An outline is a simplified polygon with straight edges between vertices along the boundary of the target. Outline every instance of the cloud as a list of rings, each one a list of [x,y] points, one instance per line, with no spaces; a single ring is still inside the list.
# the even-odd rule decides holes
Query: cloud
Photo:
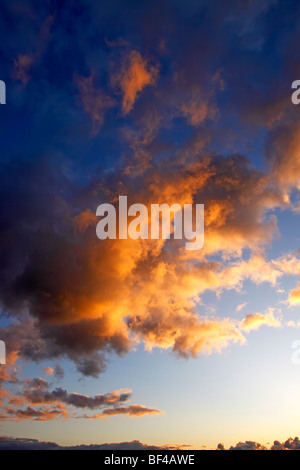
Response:
[[[289,437],[285,442],[280,443],[280,442],[276,440],[271,448],[271,450],[299,450],[300,448],[300,441],[298,437],[293,438]]]
[[[46,442],[35,439],[6,437],[7,436],[0,436],[0,449],[3,450],[121,450],[178,450],[186,446],[174,445],[169,445],[159,446],[149,445],[136,440],[128,442],[110,443],[84,445],[68,446],[70,447],[61,446],[53,442]]]
[[[194,315],[178,310],[178,317],[174,313],[170,313],[169,318],[165,313],[164,318],[160,318],[159,312],[154,309],[149,312],[149,317],[139,320],[138,316],[134,319],[132,319],[129,325],[132,330],[142,336],[149,350],[155,347],[167,348],[172,347],[174,351],[180,356],[187,357],[192,356],[196,357],[200,353],[210,354],[214,351],[219,352],[231,342],[243,344],[246,340],[234,323],[228,319],[215,319],[211,320],[207,319],[200,320]]]
[[[94,444],[87,445],[62,446],[54,442],[48,442],[35,439],[10,437],[8,436],[0,436],[0,450],[106,450],[110,451],[117,450],[121,451],[130,450],[184,450],[192,446],[176,444],[167,444],[162,446],[145,444],[138,440],[126,442]],[[286,441],[282,442],[275,440],[273,444],[269,448],[266,446],[254,441],[239,442],[234,445],[229,447],[229,450],[295,450],[299,450],[300,446],[300,441],[298,437],[293,438],[289,437]],[[216,450],[226,450],[224,444],[219,443]]]
[[[1,436],[0,439],[0,449],[3,450],[56,450],[60,448],[60,446],[53,442],[46,442],[40,441],[36,439],[20,438],[15,438],[11,437]]]
[[[292,188],[300,189],[299,181],[300,167],[300,156],[299,158],[300,141],[298,129],[299,127],[299,119],[298,117],[292,122],[282,123],[277,127],[273,131],[269,138],[267,156],[274,176],[279,183],[285,189],[288,195]]]
[[[138,51],[132,50],[129,54],[124,57],[122,66],[119,72],[114,74],[112,80],[113,84],[120,87],[122,94],[122,109],[124,114],[128,114],[132,109],[136,100],[141,92],[146,86],[153,85],[157,79],[158,75],[158,68],[149,64]]]
[[[293,240],[284,240],[269,251],[272,242],[279,234],[283,211],[296,210],[299,185],[299,109],[291,105],[289,84],[298,72],[296,63],[298,38],[297,19],[300,7],[287,8],[279,2],[221,2],[216,9],[212,1],[200,6],[195,2],[136,2],[136,8],[123,8],[120,1],[107,7],[101,2],[57,2],[10,2],[2,0],[0,28],[6,39],[1,58],[3,79],[11,78],[8,119],[2,122],[1,144],[3,157],[1,179],[0,308],[5,320],[0,329],[0,336],[7,344],[7,369],[0,369],[0,396],[3,419],[45,420],[72,417],[96,419],[117,415],[131,416],[156,415],[159,406],[132,405],[118,397],[109,405],[105,394],[77,394],[53,383],[64,376],[57,362],[71,360],[83,377],[97,377],[106,370],[111,356],[127,354],[139,345],[147,350],[159,348],[185,358],[215,353],[245,345],[248,333],[262,327],[274,327],[287,324],[275,311],[256,309],[241,320],[240,314],[246,302],[235,309],[236,301],[226,305],[228,294],[244,293],[249,283],[274,292],[275,303],[281,281],[287,276],[300,276],[300,257],[292,254],[272,255],[277,250],[292,249]],[[180,240],[98,240],[95,235],[96,206],[104,201],[116,204],[119,194],[127,194],[130,203],[205,203],[205,246],[200,252],[186,252]],[[50,384],[43,379],[21,382],[19,366],[33,361],[48,366],[44,371]],[[298,305],[298,285],[289,294],[289,305]],[[276,34],[279,19],[290,26]],[[256,448],[259,444],[239,443],[239,447]],[[206,297],[219,302],[213,309]]]
[[[46,375],[50,375],[50,376],[54,375],[54,369],[50,367],[43,367],[43,369]]]
[[[5,169],[15,177],[15,184],[11,187],[11,177],[3,178],[2,195],[11,199],[19,215],[17,227],[12,213],[1,213],[2,238],[5,242],[5,251],[1,259],[1,285],[0,292],[2,309],[11,315],[12,321],[10,325],[0,329],[1,338],[7,343],[8,359],[13,362],[19,359],[38,361],[67,357],[76,363],[77,370],[84,375],[97,376],[107,367],[107,353],[125,354],[139,342],[144,342],[146,348],[171,348],[177,354],[186,357],[203,353],[220,352],[231,344],[245,342],[245,337],[233,318],[211,318],[204,312],[197,312],[203,293],[213,291],[219,295],[226,289],[240,290],[247,279],[257,284],[267,282],[274,286],[284,274],[297,275],[300,271],[299,257],[289,255],[268,261],[263,250],[277,232],[276,218],[267,215],[268,211],[284,205],[281,195],[265,173],[252,168],[245,157],[233,155],[201,158],[188,162],[178,172],[175,163],[166,169],[163,164],[145,171],[142,177],[143,184],[136,186],[135,181],[121,169],[101,181],[96,177],[83,192],[68,181],[69,196],[64,198],[51,187],[57,188],[65,178],[45,159],[35,163],[23,163],[21,176],[18,166]],[[128,194],[129,203],[139,200],[149,207],[154,202],[204,203],[206,210],[205,244],[203,250],[192,252],[185,251],[182,240],[98,240],[95,234],[96,221],[92,215],[101,200],[116,202],[121,186],[123,194]],[[242,258],[245,249],[251,250],[248,259]],[[47,182],[43,185],[39,183],[41,178]]]
[[[0,305],[11,324],[0,329],[0,335],[7,344],[8,363],[12,366],[23,361],[59,361],[62,357],[72,360],[82,375],[96,377],[106,369],[110,354],[124,355],[141,343],[149,350],[156,347],[171,350],[183,357],[220,352],[231,345],[245,343],[245,331],[255,324],[275,325],[270,315],[246,317],[242,325],[221,310],[213,317],[203,302],[203,296],[209,292],[220,297],[225,290],[241,291],[246,281],[259,285],[267,283],[276,289],[284,275],[300,275],[300,258],[291,254],[268,260],[267,249],[278,232],[277,210],[291,208],[291,189],[297,186],[297,122],[291,125],[291,115],[281,107],[282,87],[276,107],[272,110],[264,100],[254,117],[252,103],[254,91],[261,97],[270,87],[254,87],[249,69],[261,70],[264,63],[260,51],[266,37],[258,6],[252,5],[249,13],[242,7],[230,13],[222,8],[216,12],[208,5],[208,13],[214,11],[210,21],[200,27],[192,21],[187,28],[174,6],[148,5],[142,18],[136,12],[126,18],[139,42],[112,28],[114,14],[109,8],[104,15],[101,6],[90,2],[81,16],[65,5],[59,13],[64,20],[62,24],[46,8],[24,18],[31,43],[25,50],[11,40],[8,24],[15,17],[8,3],[3,27],[15,59],[15,72],[26,82],[37,66],[41,80],[31,82],[33,97],[39,96],[39,110],[28,109],[34,131],[22,145],[9,153],[17,157],[2,164],[1,199],[10,202],[11,211],[4,205],[1,212]],[[96,208],[102,201],[116,204],[119,194],[127,194],[130,203],[139,201],[149,207],[151,203],[205,203],[205,245],[199,252],[186,252],[181,240],[98,240],[95,234]],[[253,142],[253,131],[248,122],[259,114],[268,134],[268,165],[257,168],[243,153],[246,148],[236,138],[244,139],[244,128],[227,129],[231,111],[246,128],[248,142]],[[231,46],[236,37],[227,24],[234,24],[245,40],[237,45],[236,59],[241,65],[238,72],[224,68],[222,57],[230,57]],[[51,103],[57,92],[64,99],[59,110],[62,121],[53,119],[52,108],[45,112],[43,92]],[[165,12],[174,11],[174,29],[165,29]],[[195,4],[178,10],[191,19],[197,17]],[[82,128],[91,120],[92,135],[88,142]],[[194,42],[208,45],[201,55],[190,45]],[[121,95],[123,115],[116,113],[118,91]],[[253,19],[259,22],[257,36],[253,36]],[[268,2],[263,10],[267,22],[271,6]],[[224,103],[229,95],[231,99],[229,117]],[[77,97],[85,115],[78,117]],[[14,99],[22,101],[15,84]],[[50,77],[53,64],[60,73]],[[221,33],[211,37],[212,25]],[[263,86],[270,76],[261,75]],[[33,18],[39,21],[32,29]],[[104,136],[99,130],[106,125]]]
[[[251,441],[248,441],[244,442],[240,442],[235,445],[237,446],[231,446],[229,450],[267,450],[266,447],[256,442]]]
[[[0,389],[0,397],[2,400],[2,405],[0,421],[14,421],[27,420],[44,421],[65,418],[96,419],[105,419],[113,416],[122,415],[130,417],[141,417],[147,415],[159,414],[163,411],[141,405],[133,404],[126,404],[131,399],[132,391],[125,389],[117,390],[104,394],[99,394],[94,396],[90,396],[77,393],[69,393],[60,387],[50,391],[50,383],[39,377],[17,382],[18,388],[14,395],[10,391],[9,395],[4,389]],[[93,415],[81,414],[80,411],[90,411],[92,410],[101,410],[101,413],[97,413]],[[8,382],[8,378],[3,382]]]
[[[247,314],[246,316],[241,322],[241,328],[246,331],[248,332],[252,330],[256,330],[261,327],[259,326],[265,325],[273,327],[281,327],[282,325],[281,321],[277,318],[275,318],[273,309],[269,309],[268,313],[262,314],[261,313]]]
[[[132,405],[128,406],[116,407],[104,409],[102,413],[95,414],[91,416],[84,415],[83,418],[88,419],[104,419],[108,417],[114,416],[123,415],[131,417],[139,417],[147,415],[159,414],[163,414],[164,412],[160,410],[155,409],[139,405]]]
[[[26,387],[35,389],[41,391],[42,391],[48,388],[48,382],[45,380],[39,377],[38,378],[28,379],[25,381]]]
[[[55,364],[54,370],[54,374],[55,378],[60,380],[63,379],[64,375],[64,371],[62,367],[58,364]]]
[[[236,311],[238,312],[242,310],[242,309],[246,307],[247,303],[247,302],[240,304],[236,307]]]
[[[208,119],[213,120],[217,118],[218,112],[216,105],[213,101],[212,93],[206,93],[202,92],[201,88],[194,87],[188,94],[182,102],[178,106],[183,115],[187,120],[188,123],[193,126],[197,126],[203,122]]]
[[[252,441],[239,442],[234,446],[230,446],[229,450],[300,450],[300,441],[298,437],[293,438],[289,437],[285,442],[281,442],[277,440],[274,441],[273,445],[269,448],[259,443]],[[226,450],[223,443],[217,445],[217,450]]]
[[[42,407],[36,408],[28,407],[24,409],[13,409],[9,407],[5,407],[0,416],[0,421],[5,420],[14,420],[19,421],[23,420],[46,421],[63,418],[67,419],[69,417],[67,411],[61,407],[54,407],[50,408],[48,407]]]
[[[291,306],[298,305],[300,302],[300,284],[298,284],[295,288],[291,290],[288,297],[288,301]]]

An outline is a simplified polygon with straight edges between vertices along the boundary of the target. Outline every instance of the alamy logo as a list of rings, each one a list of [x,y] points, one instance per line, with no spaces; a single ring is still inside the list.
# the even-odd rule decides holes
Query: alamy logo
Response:
[[[4,81],[0,80],[0,104],[6,104],[6,86]]]
[[[150,215],[150,238],[149,235],[149,215],[147,207],[143,204],[136,203],[127,208],[127,196],[119,196],[119,219],[117,224],[117,215],[115,206],[109,203],[99,205],[96,211],[96,215],[103,218],[98,223],[96,229],[97,237],[102,240],[107,239],[117,239],[117,226],[118,224],[118,239],[130,239],[160,239],[170,239],[173,232],[173,238],[179,240],[184,238],[188,240],[185,244],[186,250],[198,250],[202,248],[204,243],[204,204],[195,204],[195,223],[193,224],[193,204],[184,204],[183,211],[181,204],[175,203],[170,206],[167,204],[151,204]],[[128,223],[128,216],[135,218]]]
[[[0,364],[6,364],[6,347],[4,341],[0,341]]]

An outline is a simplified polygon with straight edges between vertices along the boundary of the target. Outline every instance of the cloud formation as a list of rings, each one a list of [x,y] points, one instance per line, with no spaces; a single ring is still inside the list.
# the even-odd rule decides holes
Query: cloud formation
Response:
[[[22,2],[1,3],[1,29],[7,45],[1,52],[4,79],[10,80],[10,112],[2,122],[1,207],[0,279],[1,337],[7,344],[7,368],[0,370],[1,419],[29,419],[38,420],[68,418],[72,409],[78,418],[102,419],[114,415],[137,416],[160,414],[161,410],[143,405],[129,404],[130,392],[114,392],[92,396],[73,393],[40,379],[24,383],[19,379],[18,368],[22,363],[49,361],[45,372],[50,381],[62,379],[61,358],[73,361],[80,375],[95,377],[105,371],[111,355],[124,355],[142,343],[146,349],[167,349],[184,358],[222,352],[225,348],[243,346],[246,342],[248,333],[262,326],[275,327],[286,324],[273,310],[255,311],[240,319],[243,304],[230,313],[221,302],[224,292],[241,293],[247,283],[277,289],[282,278],[300,275],[300,255],[284,250],[280,255],[270,255],[268,250],[280,231],[280,213],[297,213],[299,181],[299,114],[291,104],[286,86],[297,69],[290,59],[297,55],[299,4],[288,13],[281,2],[219,2],[217,9],[211,1],[200,6],[195,2],[134,2],[134,8],[126,8],[116,0],[109,9],[101,2]],[[186,252],[181,240],[98,240],[95,231],[97,206],[105,201],[116,205],[120,194],[127,195],[129,203],[140,202],[149,207],[153,203],[205,204],[205,245],[199,252]],[[220,300],[220,306],[213,314],[206,300],[207,295]],[[268,31],[279,31],[276,16],[290,27],[269,38]],[[298,284],[287,299],[291,305],[298,305]],[[10,386],[21,389],[13,397],[6,394]],[[120,9],[125,12],[119,17],[114,13]],[[271,66],[265,68],[267,56]]]
[[[123,415],[133,417],[139,417],[149,415],[163,414],[163,411],[139,405],[130,405],[128,406],[116,407],[110,408],[106,408],[102,413],[98,413],[90,416],[84,415],[83,418],[86,419],[105,419],[112,416]]]
[[[128,404],[132,394],[131,390],[118,390],[110,392],[106,394],[99,394],[94,397],[77,393],[69,393],[60,387],[50,390],[50,384],[44,379],[39,377],[22,381],[17,381],[18,388],[15,394],[4,392],[0,395],[3,401],[0,417],[0,421],[18,421],[26,419],[37,421],[46,421],[50,420],[74,417],[82,419],[105,419],[112,416],[124,415],[131,417],[139,417],[147,415],[159,414],[163,413],[162,411],[141,405],[132,404]],[[101,413],[97,413],[93,415],[84,414],[80,414],[81,411],[90,411],[93,410],[101,410]],[[3,378],[3,383],[8,382],[8,378]]]
[[[95,444],[85,445],[69,446],[67,447],[59,445],[53,442],[46,442],[35,439],[5,437],[7,436],[0,436],[0,449],[3,450],[121,450],[178,450],[186,446],[174,445],[155,446],[143,443],[137,440],[126,442],[113,443]]]
[[[153,85],[157,79],[158,73],[157,67],[148,64],[147,62],[138,51],[132,50],[128,55],[124,56],[122,66],[120,70],[114,74],[113,79],[112,78],[114,84],[120,87],[122,94],[122,109],[124,114],[130,113],[139,94],[146,86]]]
[[[38,361],[48,358],[57,359],[65,355],[76,363],[78,371],[85,375],[96,376],[106,368],[105,353],[125,354],[138,342],[143,341],[147,350],[155,347],[170,348],[183,357],[204,353],[219,352],[230,344],[246,342],[243,331],[249,330],[250,316],[239,326],[234,318],[209,318],[204,311],[201,316],[197,310],[204,292],[213,291],[219,293],[228,289],[240,290],[246,279],[258,284],[266,282],[274,286],[284,274],[299,275],[300,263],[298,256],[288,255],[268,261],[263,250],[276,232],[276,219],[267,211],[285,204],[278,189],[271,184],[268,175],[252,168],[244,157],[233,155],[228,157],[205,157],[185,164],[180,171],[168,169],[168,178],[163,164],[154,171],[150,169],[144,174],[142,187],[136,189],[130,178],[120,170],[119,175],[96,186],[96,180],[89,189],[89,207],[95,207],[102,198],[109,197],[112,202],[117,198],[119,184],[131,200],[143,201],[147,206],[152,202],[204,202],[206,210],[205,247],[198,252],[185,252],[182,241],[154,240],[109,240],[99,241],[95,235],[95,218],[82,216],[94,211],[86,208],[87,201],[77,194],[77,188],[70,186],[71,198],[85,205],[76,215],[69,200],[52,195],[47,203],[47,217],[41,203],[47,200],[50,191],[46,184],[42,187],[31,184],[29,189],[23,175],[30,174],[30,181],[40,177],[40,170],[35,174],[33,164],[25,163],[21,181],[18,169],[10,168],[20,184],[14,198],[16,209],[20,206],[18,227],[10,213],[2,214],[2,235],[8,253],[13,256],[2,255],[2,268],[1,303],[3,311],[18,318],[0,332],[7,344],[9,357]],[[12,195],[8,178],[2,189],[3,194]],[[270,315],[259,319],[274,327],[274,321]],[[47,161],[43,170],[48,176],[53,171]],[[54,187],[61,175],[52,174]],[[247,260],[242,255],[246,248],[251,253]],[[24,206],[24,197],[29,202]],[[209,260],[218,255],[219,259]]]
[[[254,441],[247,441],[238,443],[234,446],[230,446],[229,450],[286,450],[300,450],[300,442],[298,437],[293,438],[289,437],[285,442],[281,442],[277,440],[274,441],[273,445],[269,448],[261,444]],[[216,450],[226,450],[223,443],[219,443]]]
[[[140,441],[136,440],[128,442],[110,443],[84,445],[68,446],[62,446],[54,442],[46,442],[35,439],[23,438],[15,438],[7,436],[0,436],[0,449],[3,450],[107,450],[111,451],[116,450],[164,450],[168,451],[177,450],[187,450],[190,446],[186,445],[168,444],[161,446],[156,446],[143,443]],[[228,450],[251,450],[255,451],[270,450],[299,450],[300,446],[300,441],[298,437],[293,438],[289,437],[286,441],[282,442],[275,440],[273,444],[269,447],[266,446],[254,441],[250,441],[240,442],[235,445],[228,448]],[[223,444],[219,443],[216,450],[227,450]]]

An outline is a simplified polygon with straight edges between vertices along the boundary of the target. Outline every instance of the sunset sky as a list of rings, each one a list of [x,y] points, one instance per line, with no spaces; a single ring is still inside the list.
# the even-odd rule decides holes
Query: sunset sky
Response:
[[[152,446],[189,446],[193,449],[216,448],[221,441],[226,447],[250,440],[266,445],[299,435],[300,345],[300,107],[291,102],[293,80],[300,80],[300,1],[269,0],[153,0],[145,1],[131,0],[2,0],[0,6],[0,79],[6,83],[6,105],[0,105],[1,193],[0,226],[0,339],[6,343],[6,365],[0,365],[0,436],[54,442],[64,446],[138,441]],[[96,208],[103,203],[117,204],[120,195],[127,195],[129,204],[205,204],[205,240],[202,250],[186,251],[185,240],[99,240],[96,235]]]

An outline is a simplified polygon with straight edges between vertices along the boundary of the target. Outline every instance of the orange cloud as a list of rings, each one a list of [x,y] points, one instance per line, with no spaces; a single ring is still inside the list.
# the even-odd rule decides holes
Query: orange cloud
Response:
[[[77,228],[79,232],[83,232],[91,225],[96,225],[98,219],[94,213],[92,213],[90,209],[88,209],[75,216],[74,219],[74,224],[76,228]]]
[[[54,369],[50,367],[44,367],[43,369],[47,376],[48,375],[54,375]]]
[[[300,284],[298,284],[294,289],[290,291],[288,299],[288,301],[291,306],[300,304]]]
[[[122,415],[133,417],[139,417],[147,415],[159,414],[163,414],[163,412],[159,410],[150,408],[144,406],[138,405],[132,405],[125,407],[117,407],[106,409],[100,414],[95,414],[91,416],[83,416],[83,418],[88,419],[104,419],[108,417]]]
[[[273,327],[278,327],[282,326],[282,324],[280,320],[274,317],[274,313],[272,309],[268,309],[270,310],[265,314],[257,313],[245,315],[247,316],[242,320],[240,324],[242,329],[248,332],[252,330],[256,330],[261,327],[259,326],[265,325]]]
[[[122,101],[122,109],[124,114],[130,113],[139,94],[146,86],[153,85],[157,79],[158,73],[158,69],[155,67],[148,64],[138,51],[133,50],[124,60],[124,62],[120,72],[113,76],[113,83],[118,85],[120,87],[123,96]]]
[[[18,421],[27,420],[27,419],[35,421],[47,421],[62,418],[66,419],[70,417],[65,410],[63,406],[58,406],[54,408],[46,407],[41,407],[37,409],[36,408],[28,407],[25,409],[14,409],[7,406],[4,411],[0,416],[0,420]]]

